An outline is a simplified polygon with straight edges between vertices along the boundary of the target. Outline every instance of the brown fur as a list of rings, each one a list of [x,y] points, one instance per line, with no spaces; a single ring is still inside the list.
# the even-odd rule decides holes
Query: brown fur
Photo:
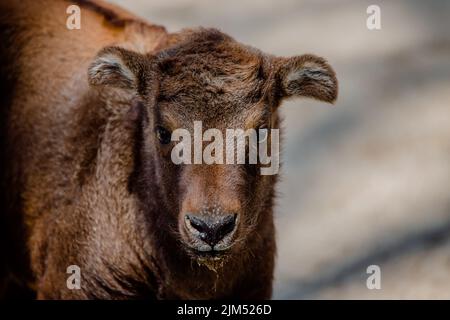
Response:
[[[329,102],[337,97],[337,83],[333,70],[323,59],[310,55],[288,58],[276,58],[236,42],[230,37],[214,29],[196,29],[170,34],[161,27],[149,24],[122,10],[99,1],[76,1],[82,8],[82,29],[69,31],[65,26],[65,10],[70,1],[27,1],[0,4],[0,60],[2,144],[6,157],[2,157],[2,242],[5,261],[1,264],[0,285],[5,296],[26,290],[39,298],[86,299],[170,298],[185,299],[244,298],[271,298],[275,248],[272,209],[276,176],[260,176],[257,165],[174,165],[170,160],[170,145],[160,145],[155,135],[155,126],[192,129],[194,120],[202,120],[205,128],[279,128],[280,122],[277,109],[283,98],[294,96],[306,96]],[[188,248],[190,241],[182,225],[185,212],[212,211],[239,213],[240,221],[230,250],[220,258],[202,257]],[[66,268],[73,264],[80,266],[82,274],[82,290],[68,290]]]

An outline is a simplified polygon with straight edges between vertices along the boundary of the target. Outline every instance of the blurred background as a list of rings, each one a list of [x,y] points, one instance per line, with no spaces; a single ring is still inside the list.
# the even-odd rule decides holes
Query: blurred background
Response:
[[[298,100],[283,104],[281,111],[285,118],[284,164],[276,212],[278,250],[274,299],[377,299],[450,298],[450,1],[442,0],[427,1],[413,0],[384,1],[308,0],[258,1],[240,0],[215,1],[199,0],[110,0],[151,21],[166,26],[170,32],[193,26],[216,27],[240,41],[272,54],[288,56],[310,52],[327,58],[336,71],[340,85],[340,95],[335,107],[312,101]],[[367,30],[367,6],[375,4],[381,8],[381,30]],[[369,290],[366,286],[368,265],[378,265],[381,269],[381,290]]]

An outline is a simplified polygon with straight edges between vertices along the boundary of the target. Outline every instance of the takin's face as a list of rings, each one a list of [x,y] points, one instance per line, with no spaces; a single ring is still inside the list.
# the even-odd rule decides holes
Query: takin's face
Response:
[[[229,37],[215,30],[201,30],[190,33],[174,46],[153,56],[145,56],[116,47],[106,48],[99,53],[89,69],[89,78],[91,85],[112,86],[134,91],[145,107],[143,123],[142,148],[150,152],[144,152],[143,161],[152,162],[153,174],[148,176],[157,183],[162,203],[173,223],[171,229],[190,255],[199,261],[218,260],[234,252],[238,254],[247,244],[257,223],[272,206],[273,190],[277,169],[263,173],[262,168],[276,165],[277,149],[270,148],[278,142],[278,135],[272,129],[279,129],[277,109],[282,99],[295,96],[309,97],[332,103],[337,97],[337,81],[333,70],[323,59],[312,55],[305,55],[289,58],[277,58],[240,44]],[[266,144],[271,163],[263,162],[258,155],[252,163],[250,150],[260,150],[256,146],[258,142]],[[228,129],[251,130],[249,136],[257,140],[243,139],[243,150],[237,147],[235,138]],[[240,162],[238,153],[242,151],[243,155]]]

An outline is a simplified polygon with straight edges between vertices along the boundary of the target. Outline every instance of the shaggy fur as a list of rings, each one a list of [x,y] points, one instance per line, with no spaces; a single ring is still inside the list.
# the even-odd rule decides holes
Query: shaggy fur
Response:
[[[337,81],[331,67],[321,58],[311,55],[288,58],[274,57],[236,42],[230,37],[214,29],[193,29],[170,34],[162,27],[149,24],[118,8],[96,1],[74,1],[81,6],[82,30],[66,30],[64,9],[73,1],[27,0],[0,3],[0,56],[2,157],[1,234],[2,255],[0,281],[1,293],[5,296],[36,296],[41,299],[125,299],[140,298],[163,299],[214,299],[223,298],[266,299],[271,297],[275,249],[272,211],[276,176],[261,176],[257,165],[174,165],[170,159],[171,144],[161,144],[155,133],[156,127],[165,127],[169,132],[177,128],[192,130],[194,121],[202,120],[204,128],[279,128],[280,122],[277,109],[284,97],[303,96],[333,103],[337,95]],[[240,216],[232,248],[219,257],[203,256],[190,249],[191,240],[186,233],[183,222],[185,213],[200,211],[207,214],[235,213]],[[68,290],[66,267],[77,264],[82,270],[81,290]]]

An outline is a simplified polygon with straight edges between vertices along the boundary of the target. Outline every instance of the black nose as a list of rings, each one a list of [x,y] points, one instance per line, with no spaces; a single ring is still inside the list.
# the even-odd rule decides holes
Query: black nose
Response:
[[[236,223],[236,214],[232,214],[216,216],[200,216],[192,214],[186,214],[186,224],[188,229],[193,235],[202,240],[208,244],[212,247],[216,244],[235,229]]]

